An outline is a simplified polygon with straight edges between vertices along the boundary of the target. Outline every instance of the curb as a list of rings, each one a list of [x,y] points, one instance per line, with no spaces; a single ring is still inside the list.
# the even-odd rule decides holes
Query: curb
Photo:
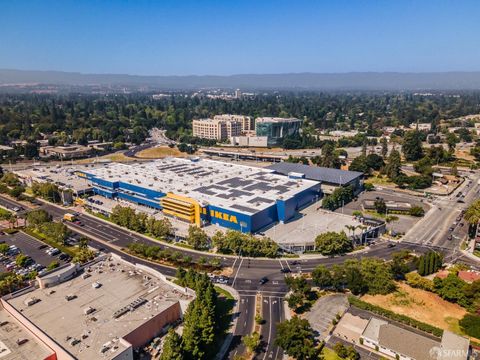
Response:
[[[231,327],[232,331],[228,333],[219,351],[215,357],[215,360],[223,360],[226,355],[229,349],[234,336],[234,332],[237,324],[238,316],[236,316],[239,310],[239,304],[240,296],[237,291],[233,288],[227,285],[221,284],[214,284],[217,286],[228,292],[234,297],[235,301],[235,305],[232,314],[232,325]]]

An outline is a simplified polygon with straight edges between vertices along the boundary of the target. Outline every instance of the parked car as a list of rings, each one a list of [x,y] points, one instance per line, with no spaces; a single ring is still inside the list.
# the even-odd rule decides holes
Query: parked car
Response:
[[[59,256],[60,261],[61,260],[68,261],[71,259],[70,255],[63,253],[62,252]]]

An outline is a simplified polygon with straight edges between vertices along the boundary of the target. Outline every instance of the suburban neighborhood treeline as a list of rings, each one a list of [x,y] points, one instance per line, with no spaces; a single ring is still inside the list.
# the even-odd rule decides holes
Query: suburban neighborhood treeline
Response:
[[[113,142],[113,148],[121,150],[126,142],[137,144],[142,143],[148,135],[148,130],[155,127],[167,130],[167,136],[184,143],[195,143],[191,136],[191,119],[203,118],[222,113],[236,113],[255,117],[264,116],[297,117],[305,120],[305,137],[285,139],[284,148],[293,148],[319,146],[309,129],[335,129],[344,130],[355,129],[366,132],[368,136],[379,136],[382,126],[401,125],[407,126],[417,121],[431,123],[435,133],[441,118],[449,119],[477,112],[480,92],[463,92],[459,98],[442,94],[425,97],[407,93],[330,93],[306,92],[278,92],[231,100],[219,99],[175,93],[155,100],[148,94],[115,94],[117,96],[76,94],[62,95],[0,94],[0,144],[7,145],[16,140],[26,140],[25,144],[18,146],[12,157],[24,156],[30,158],[38,157],[38,145],[34,142],[48,135],[49,145],[61,145],[73,143],[84,144],[93,140]],[[359,146],[355,140],[343,139],[337,147]]]

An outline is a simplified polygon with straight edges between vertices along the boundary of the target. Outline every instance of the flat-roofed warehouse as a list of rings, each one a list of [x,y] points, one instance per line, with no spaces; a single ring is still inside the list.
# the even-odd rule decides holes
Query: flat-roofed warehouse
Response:
[[[270,165],[267,168],[279,174],[288,175],[291,177],[296,176],[310,180],[321,182],[322,193],[329,194],[337,187],[343,187],[351,185],[355,193],[357,193],[361,191],[363,187],[363,173],[355,171],[349,171],[337,169],[313,166],[301,164],[285,162],[281,162]]]
[[[166,214],[199,225],[210,223],[245,232],[255,232],[277,221],[285,222],[293,218],[300,208],[318,199],[320,194],[320,186],[318,182],[305,179],[291,178],[273,173],[272,170],[199,158],[191,159],[170,158],[139,164],[128,164],[112,163],[101,168],[77,171],[78,175],[91,181],[95,192],[106,197],[122,199],[161,210]]]
[[[166,327],[180,319],[183,312],[193,298],[193,292],[165,281],[161,274],[147,267],[131,264],[114,255],[106,255],[98,261],[88,264],[83,268],[77,265],[66,266],[56,270],[44,279],[40,278],[40,288],[32,287],[8,297],[2,298],[2,304],[5,310],[34,337],[56,353],[48,359],[66,360],[78,359],[83,360],[99,359],[112,360],[134,360],[133,352],[166,331]],[[33,356],[29,359],[41,358]]]

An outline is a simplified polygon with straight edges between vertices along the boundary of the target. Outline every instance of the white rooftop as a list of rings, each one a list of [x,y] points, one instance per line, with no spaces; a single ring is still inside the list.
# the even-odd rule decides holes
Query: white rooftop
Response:
[[[120,340],[144,324],[150,319],[178,302],[187,302],[192,299],[190,295],[182,293],[161,279],[118,258],[112,257],[90,265],[83,274],[70,280],[48,288],[35,290],[11,299],[9,303],[19,311],[33,323],[76,358],[81,359],[112,359],[128,346]],[[40,301],[29,307],[25,302],[33,297]],[[99,351],[108,343],[112,343],[111,349],[103,354]],[[126,308],[130,309],[125,312],[118,312]],[[77,339],[78,343],[72,344],[73,339]],[[66,296],[72,299],[67,301]]]
[[[172,193],[189,197],[198,201],[204,206],[209,204],[241,213],[252,214],[271,206],[279,199],[288,199],[302,191],[319,184],[318,182],[304,179],[291,179],[285,176],[273,174],[272,170],[206,159],[193,160],[177,158],[167,158],[146,163],[136,164],[128,164],[112,163],[100,168],[85,171],[94,176],[110,182],[115,182],[119,181],[148,189],[165,193]]]
[[[255,119],[256,123],[263,122],[281,123],[284,122],[300,122],[303,120],[295,118],[290,118],[272,117],[259,117]]]

